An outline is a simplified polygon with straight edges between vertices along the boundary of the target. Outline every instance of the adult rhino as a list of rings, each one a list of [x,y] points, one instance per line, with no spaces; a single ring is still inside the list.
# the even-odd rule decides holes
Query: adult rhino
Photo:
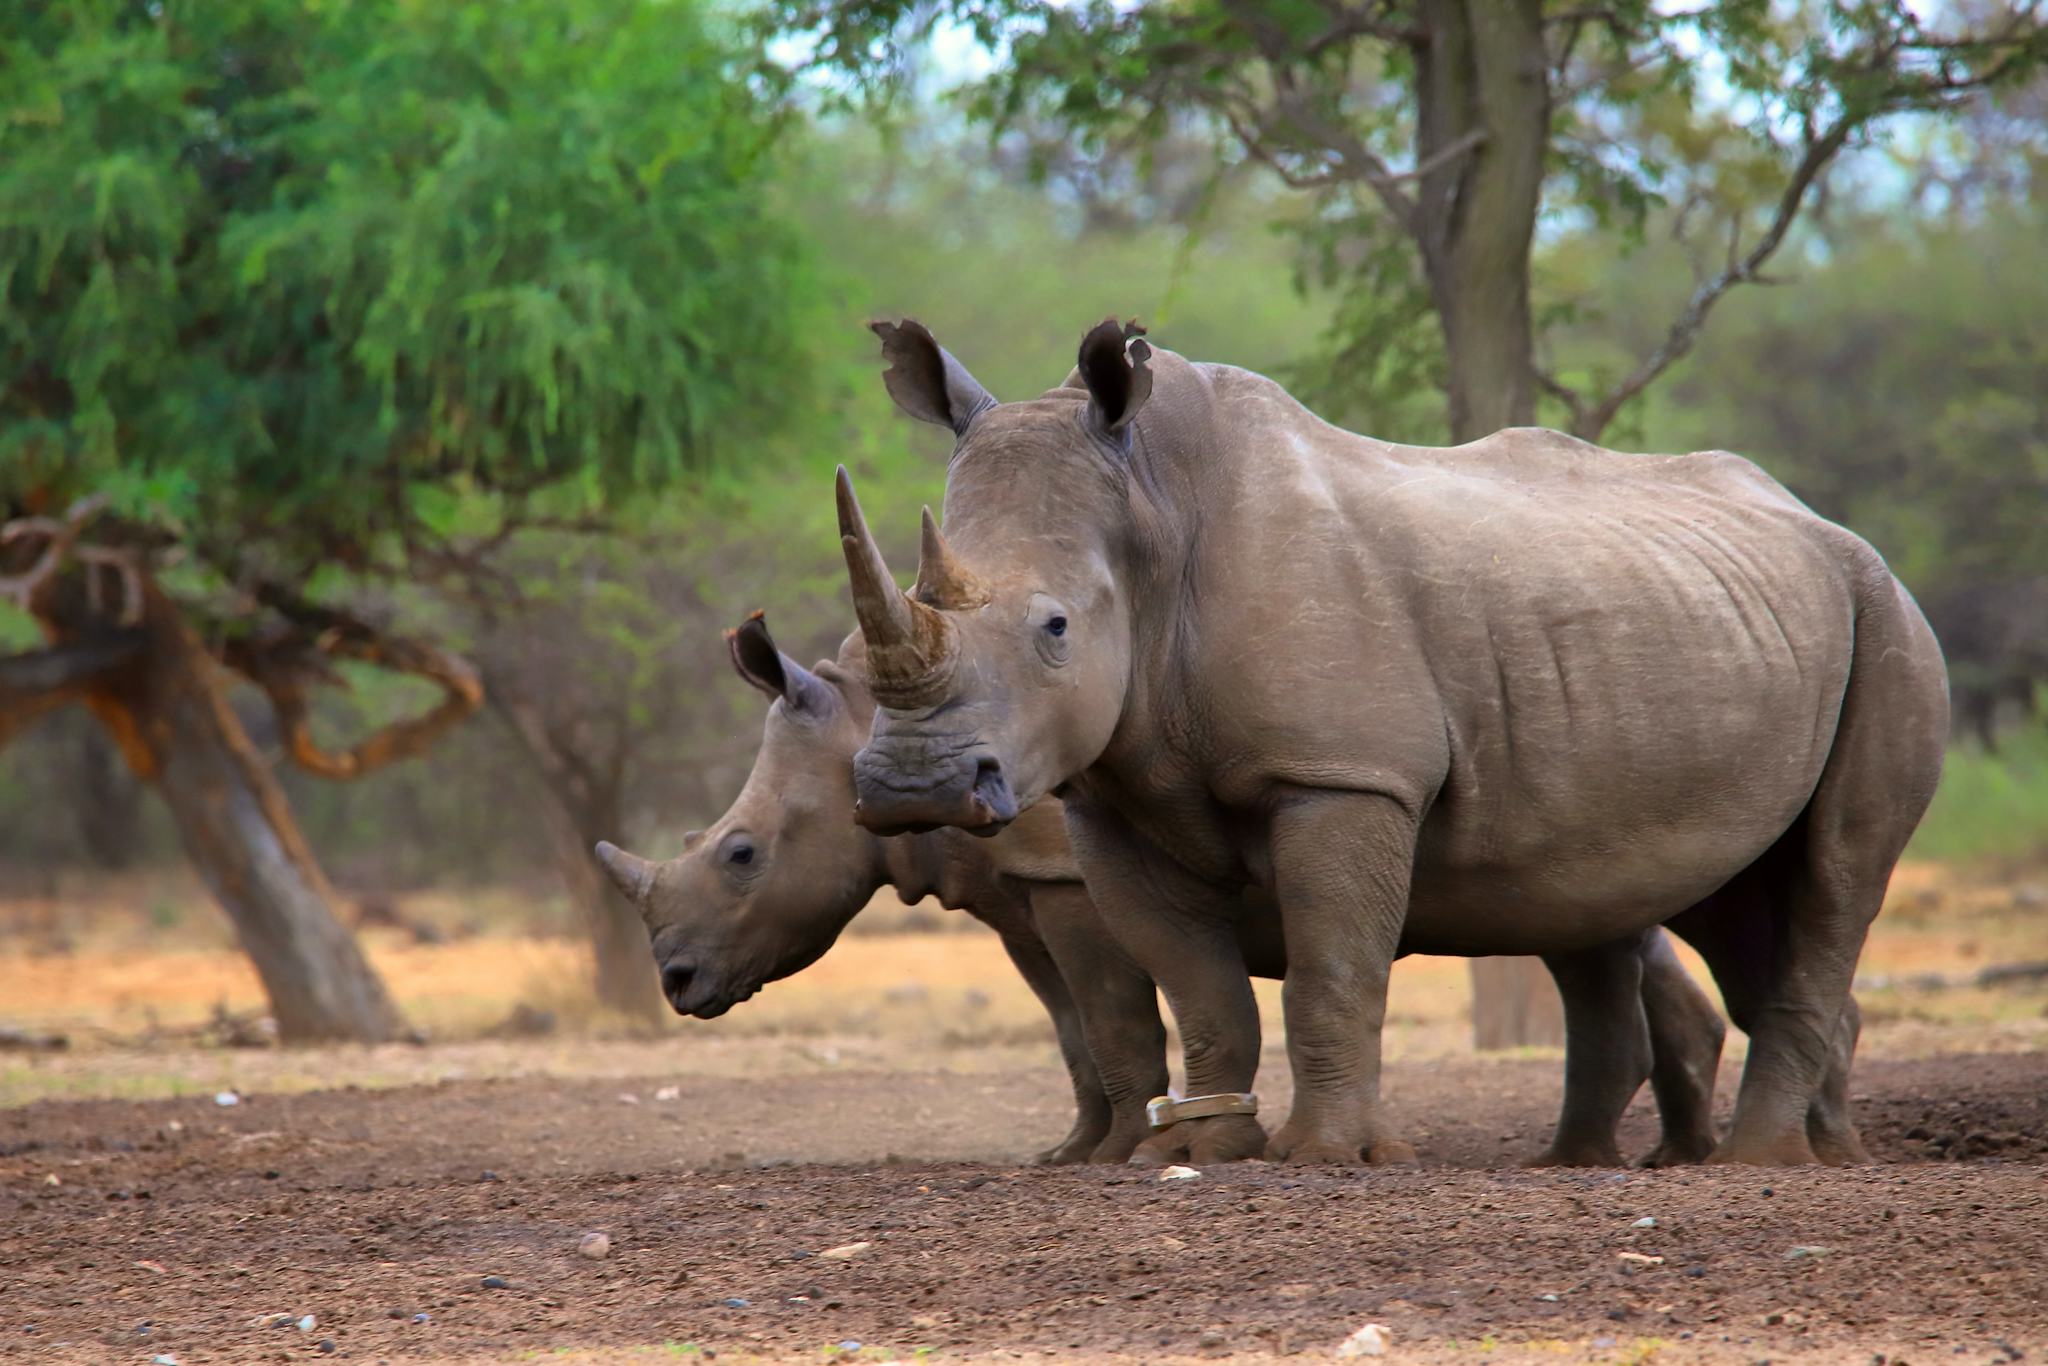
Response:
[[[1164,990],[1181,1029],[1191,1091],[1244,1092],[1257,1064],[1258,1020],[1237,945],[1241,915],[1276,916],[1291,957],[1284,1006],[1296,1103],[1271,1140],[1245,1115],[1188,1120],[1162,1144],[1207,1160],[1247,1155],[1336,1163],[1409,1158],[1379,1101],[1379,1044],[1389,966],[1398,953],[1527,954],[1619,975],[1612,944],[1665,921],[1702,951],[1750,1048],[1731,1127],[1713,1156],[1752,1164],[1865,1160],[1846,1102],[1858,1019],[1848,986],[1892,867],[1936,787],[1947,726],[1943,661],[1919,610],[1870,545],[1812,512],[1750,462],[1720,451],[1660,458],[1622,455],[1547,430],[1513,429],[1450,450],[1388,444],[1326,425],[1270,380],[1231,366],[1191,363],[1104,322],[1085,337],[1069,380],[1038,399],[1001,405],[919,325],[876,323],[897,405],[955,433],[941,533],[928,516],[916,588],[906,596],[889,577],[842,468],[839,521],[879,711],[854,767],[862,823],[881,832],[948,824],[991,834],[1045,793],[1060,794],[1081,872],[1112,933]],[[1247,913],[1243,887],[1268,889],[1277,909]]]
[[[949,828],[885,838],[856,826],[852,763],[869,732],[876,706],[864,683],[859,636],[849,637],[838,658],[806,669],[777,648],[759,611],[726,635],[732,662],[742,679],[771,699],[754,767],[733,805],[706,829],[685,835],[683,855],[657,864],[601,842],[598,857],[648,923],[665,993],[678,1013],[711,1018],[816,960],[881,886],[893,886],[908,899],[932,896],[996,929],[1010,958],[1050,1015],[1075,1094],[1077,1118],[1065,1139],[1037,1156],[1041,1162],[1124,1161],[1149,1133],[1146,1101],[1166,1091],[1165,1037],[1153,983],[1108,941],[1067,844],[1058,800],[1043,800],[988,840]],[[1601,1036],[1572,1043],[1559,1128],[1537,1165],[1619,1165],[1616,1122],[1649,1071],[1664,1131],[1646,1165],[1698,1161],[1712,1147],[1712,1094],[1724,1030],[1719,1016],[1682,967],[1661,931],[1640,943],[1640,1005],[1631,998]],[[1286,957],[1269,916],[1241,922],[1240,951],[1253,974],[1280,977]],[[1559,987],[1568,996],[1588,991],[1587,983],[1561,975]]]

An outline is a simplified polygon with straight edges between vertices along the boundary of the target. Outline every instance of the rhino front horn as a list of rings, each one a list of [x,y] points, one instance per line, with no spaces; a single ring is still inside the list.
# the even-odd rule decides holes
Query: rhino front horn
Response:
[[[647,860],[623,850],[607,841],[599,841],[595,847],[596,856],[622,894],[637,907],[644,911],[649,893],[653,885],[655,866]]]
[[[870,649],[908,646],[912,639],[913,621],[911,604],[898,588],[867,526],[845,466],[837,469],[836,486],[838,519],[858,623]]]

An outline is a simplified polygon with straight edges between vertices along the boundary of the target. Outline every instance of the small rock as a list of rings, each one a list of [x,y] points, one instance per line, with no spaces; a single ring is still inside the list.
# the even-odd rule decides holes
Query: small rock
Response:
[[[179,1360],[175,1355],[168,1353],[154,1355],[150,1360],[152,1366],[180,1366]]]
[[[861,1241],[833,1247],[817,1254],[821,1258],[827,1260],[846,1261],[860,1256],[872,1249],[873,1243],[869,1241]]]
[[[2036,884],[2026,884],[2015,889],[2013,893],[2013,903],[2016,908],[2024,910],[2032,910],[2048,908],[2048,886]]]
[[[1536,1299],[1542,1302],[1555,1303],[1560,1302],[1561,1296],[1553,1292],[1546,1292],[1537,1295]]]
[[[411,1318],[411,1322],[415,1324],[425,1324],[431,1322],[431,1316],[428,1312],[422,1311],[414,1314]]]
[[[750,1307],[750,1301],[744,1297],[726,1297],[721,1303],[725,1307],[739,1309]]]
[[[578,1251],[581,1256],[593,1260],[603,1260],[608,1256],[611,1249],[611,1240],[604,1231],[592,1231],[583,1235],[578,1244]]]
[[[661,1103],[674,1102],[680,1098],[681,1090],[679,1086],[670,1085],[658,1088],[654,1094],[654,1099]]]
[[[984,992],[977,988],[970,988],[963,996],[963,1004],[969,1012],[978,1012],[987,1009],[991,1003],[991,998]]]
[[[1348,1336],[1335,1350],[1335,1355],[1341,1358],[1370,1357],[1384,1356],[1391,1341],[1391,1331],[1384,1325],[1368,1322]]]
[[[857,1352],[861,1350],[862,1344],[859,1340],[848,1339],[840,1341],[837,1345],[837,1349],[842,1352]]]
[[[316,1352],[325,1355],[334,1353],[338,1348],[338,1344],[332,1338],[323,1338],[316,1345]]]
[[[1596,1349],[1604,1350],[1616,1347],[1617,1339],[1610,1335],[1604,1335],[1593,1338],[1591,1345]]]
[[[1185,1165],[1170,1165],[1161,1170],[1157,1179],[1160,1182],[1196,1179],[1202,1175],[1199,1170]]]
[[[1212,1325],[1203,1329],[1198,1336],[1197,1343],[1198,1347],[1207,1350],[1214,1350],[1224,1347],[1228,1341],[1227,1332],[1220,1326]]]
[[[482,1171],[479,1179],[483,1182],[499,1182],[503,1179],[495,1170],[486,1169]]]
[[[1657,1220],[1652,1216],[1645,1216],[1635,1220],[1631,1227],[1640,1228],[1653,1228],[1657,1226]]]
[[[1616,1254],[1626,1272],[1663,1265],[1665,1259],[1661,1256],[1645,1254],[1632,1251],[1623,1251]]]
[[[509,1282],[503,1277],[496,1275],[486,1275],[481,1280],[481,1288],[494,1290],[509,1288]]]
[[[640,1097],[636,1094],[628,1092],[621,1092],[617,1098],[620,1103],[628,1105],[636,1105],[640,1104]]]
[[[279,1312],[260,1315],[249,1320],[249,1326],[254,1328],[265,1329],[275,1328],[290,1325],[293,1321],[293,1315]]]
[[[215,1094],[214,1103],[220,1107],[232,1107],[241,1104],[241,1097],[235,1090],[223,1090]]]
[[[1819,1259],[1832,1254],[1837,1250],[1831,1247],[1814,1245],[1799,1245],[1791,1248],[1785,1255],[1785,1260]]]
[[[317,1319],[315,1315],[309,1313],[302,1316],[296,1320],[296,1327],[301,1334],[310,1334],[317,1326]]]

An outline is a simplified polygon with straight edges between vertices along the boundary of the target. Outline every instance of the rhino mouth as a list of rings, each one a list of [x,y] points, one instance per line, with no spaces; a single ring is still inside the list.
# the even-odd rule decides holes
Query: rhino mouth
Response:
[[[717,1018],[757,994],[763,985],[759,982],[737,985],[721,982],[707,974],[699,972],[690,974],[678,981],[673,974],[665,974],[665,994],[671,1007],[679,1016],[707,1020]]]

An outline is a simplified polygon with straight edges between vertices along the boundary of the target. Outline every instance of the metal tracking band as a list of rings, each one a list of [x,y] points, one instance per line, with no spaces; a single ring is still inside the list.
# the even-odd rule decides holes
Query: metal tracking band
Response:
[[[1154,1098],[1147,1105],[1148,1119],[1153,1130],[1164,1129],[1182,1120],[1224,1115],[1256,1115],[1258,1111],[1257,1096],[1252,1093],[1219,1093],[1185,1098],[1163,1096]]]

